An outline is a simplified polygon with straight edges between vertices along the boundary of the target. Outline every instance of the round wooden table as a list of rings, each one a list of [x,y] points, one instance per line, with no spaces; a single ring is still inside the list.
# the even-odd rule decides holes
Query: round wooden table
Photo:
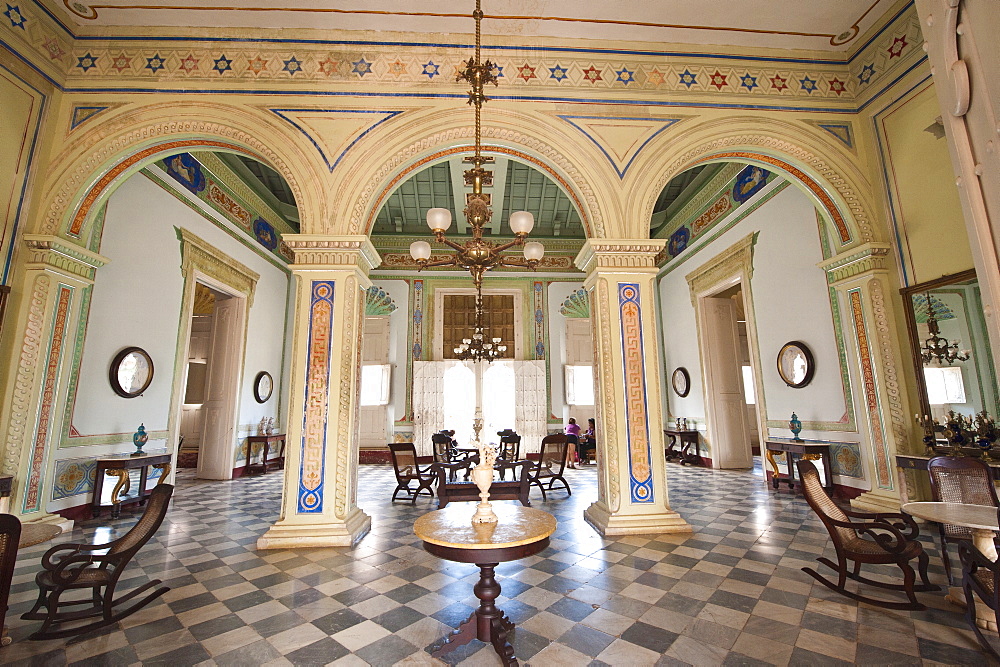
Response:
[[[439,657],[475,639],[491,643],[506,667],[518,665],[507,637],[514,625],[493,603],[502,590],[495,577],[494,569],[499,563],[515,560],[536,554],[547,546],[557,524],[553,515],[540,510],[516,505],[494,504],[493,509],[499,520],[494,524],[473,524],[471,520],[476,508],[475,502],[452,503],[442,510],[433,511],[418,518],[414,525],[414,532],[423,542],[426,551],[443,559],[459,562],[476,564],[480,569],[480,581],[472,588],[480,603],[479,608],[432,651],[432,657]]]

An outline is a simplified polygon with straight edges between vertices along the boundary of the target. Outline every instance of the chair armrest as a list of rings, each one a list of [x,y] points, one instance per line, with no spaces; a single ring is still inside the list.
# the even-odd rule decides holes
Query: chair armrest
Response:
[[[851,510],[842,510],[848,516],[852,518],[866,519],[881,523],[885,523],[893,526],[898,530],[902,532],[905,538],[909,540],[916,539],[919,534],[919,528],[912,516],[904,513],[879,512],[881,513],[860,512]]]
[[[62,586],[72,583],[86,570],[92,565],[96,563],[110,563],[112,561],[102,554],[85,554],[78,552],[73,552],[60,560],[55,568],[51,569],[51,574],[55,584]]]
[[[824,520],[835,526],[852,529],[863,535],[868,535],[881,547],[890,553],[898,554],[903,552],[911,540],[907,539],[900,530],[892,524],[882,521],[866,521],[860,522],[840,521],[826,516]]]
[[[993,573],[994,578],[1000,577],[1000,562],[996,562],[991,560],[978,549],[969,541],[962,540],[958,542],[960,560],[963,568],[963,575],[974,573],[977,569],[982,568],[986,569]]]
[[[95,545],[66,543],[55,546],[46,551],[42,558],[41,563],[44,569],[51,571],[60,567],[65,560],[84,552],[102,551],[111,547],[113,543]],[[70,551],[71,553],[59,556],[61,551]]]

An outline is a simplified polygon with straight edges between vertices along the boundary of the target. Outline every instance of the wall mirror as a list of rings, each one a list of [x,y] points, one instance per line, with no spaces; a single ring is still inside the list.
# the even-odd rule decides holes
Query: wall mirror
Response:
[[[978,282],[974,269],[901,289],[905,312],[922,413],[943,422],[949,409],[970,417],[985,409],[995,419],[1000,413],[1000,401],[992,356],[989,344]]]
[[[152,380],[154,369],[152,359],[146,351],[138,347],[128,347],[119,352],[114,358],[109,369],[109,381],[115,393],[123,398],[133,398],[142,394],[149,386]]]

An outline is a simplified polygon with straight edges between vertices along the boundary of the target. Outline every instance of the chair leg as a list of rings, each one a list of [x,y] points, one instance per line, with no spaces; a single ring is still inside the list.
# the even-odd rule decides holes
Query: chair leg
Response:
[[[918,606],[920,604],[916,598],[914,590],[915,576],[916,576],[913,569],[908,562],[899,562],[898,564],[903,572],[904,578],[904,591],[911,603]]]
[[[947,578],[949,585],[954,585],[954,579],[953,579],[949,553],[948,552],[948,544],[944,536],[942,534],[939,539],[941,550],[941,555]]]
[[[929,557],[926,552],[922,552],[918,558],[918,568],[922,583],[920,586],[915,587],[915,590],[930,591],[939,590],[940,587],[929,582],[928,573]]]

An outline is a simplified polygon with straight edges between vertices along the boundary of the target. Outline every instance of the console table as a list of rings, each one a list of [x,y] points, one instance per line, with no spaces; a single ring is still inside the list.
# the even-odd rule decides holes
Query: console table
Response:
[[[252,435],[247,437],[247,463],[244,471],[249,475],[254,474],[266,474],[269,466],[282,470],[284,466],[284,453],[286,434],[270,434],[268,435]],[[259,462],[254,465],[249,462],[252,446],[258,443],[262,444]],[[272,448],[276,455],[271,457]]]
[[[678,459],[681,464],[702,465],[702,461],[700,453],[700,440],[697,430],[662,429],[670,442],[665,450],[665,457],[667,461]],[[693,445],[695,452],[690,452]]]
[[[778,489],[781,482],[787,483],[790,489],[794,489],[795,477],[795,470],[792,460],[792,454],[799,454],[804,458],[813,460],[817,458],[822,458],[826,488],[831,491],[833,486],[832,473],[832,467],[829,443],[799,442],[789,439],[767,439],[765,443],[765,455],[773,470],[772,481],[773,488]],[[787,474],[783,476],[778,472],[778,465],[774,457],[775,453],[784,453],[786,461]]]
[[[104,476],[117,477],[118,480],[112,492],[110,500],[113,518],[119,518],[122,505],[139,504],[144,503],[149,493],[146,488],[148,473],[150,467],[162,470],[157,485],[162,484],[171,471],[171,453],[148,453],[141,456],[131,456],[126,454],[101,458],[96,460],[95,482],[92,509],[95,517],[99,516],[102,509],[109,506],[102,504]],[[120,495],[129,493],[131,484],[128,470],[141,469],[140,482],[135,496]]]
[[[437,658],[475,639],[492,644],[505,667],[518,665],[508,638],[515,625],[493,603],[502,590],[495,578],[494,568],[500,563],[535,555],[549,544],[549,537],[556,529],[556,519],[549,513],[528,507],[494,504],[493,509],[499,520],[492,524],[473,524],[471,520],[476,508],[476,503],[454,503],[443,509],[430,512],[419,517],[414,524],[414,531],[427,552],[444,559],[464,563],[475,563],[480,569],[480,579],[472,590],[480,602],[479,608],[448,637],[435,648],[431,655]]]

